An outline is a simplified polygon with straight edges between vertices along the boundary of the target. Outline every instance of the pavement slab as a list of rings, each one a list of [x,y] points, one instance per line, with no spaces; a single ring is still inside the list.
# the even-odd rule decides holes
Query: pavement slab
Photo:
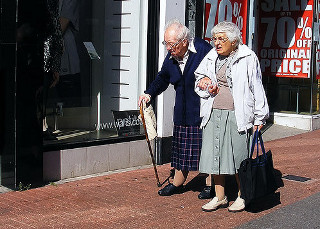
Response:
[[[52,183],[48,186],[22,191],[13,191],[0,194],[0,228],[134,228],[247,228],[255,228],[256,223],[262,223],[258,220],[273,222],[280,222],[267,225],[263,228],[295,228],[292,220],[288,221],[278,219],[279,213],[294,217],[298,209],[317,209],[319,205],[320,180],[320,172],[319,168],[320,160],[320,130],[317,130],[265,142],[266,149],[272,151],[277,178],[279,187],[275,194],[268,196],[257,202],[245,211],[237,213],[229,213],[226,208],[211,212],[203,212],[200,207],[209,201],[207,200],[199,200],[197,196],[205,182],[205,176],[196,172],[190,172],[185,187],[186,192],[168,197],[162,197],[157,194],[158,189],[152,166],[123,172],[91,177],[86,179]],[[234,177],[230,176],[227,180],[226,192],[231,203],[236,199],[236,186]],[[169,176],[170,164],[158,166],[159,177],[162,181]],[[302,182],[284,179],[285,175],[292,175],[312,178],[308,181]],[[319,217],[309,217],[311,228],[318,228],[320,223]]]

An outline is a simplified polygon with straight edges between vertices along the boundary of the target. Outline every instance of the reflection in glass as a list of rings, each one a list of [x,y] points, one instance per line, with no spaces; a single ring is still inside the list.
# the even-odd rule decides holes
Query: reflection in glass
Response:
[[[103,139],[133,136],[141,135],[142,127],[141,122],[136,121],[138,117],[137,97],[145,86],[146,70],[145,60],[146,52],[147,4],[143,4],[139,1],[60,0],[59,1],[59,20],[63,38],[63,50],[59,75],[59,82],[48,92],[47,123],[55,138],[44,139],[44,145],[49,146],[70,143],[88,142]],[[133,128],[134,124],[138,126]]]

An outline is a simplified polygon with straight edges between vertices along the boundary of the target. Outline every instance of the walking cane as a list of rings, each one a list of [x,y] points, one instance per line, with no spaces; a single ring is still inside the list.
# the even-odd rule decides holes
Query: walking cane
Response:
[[[141,103],[140,109],[140,113],[143,124],[144,129],[147,142],[149,151],[152,161],[153,165],[158,187],[160,187],[163,185],[160,182],[157,169],[156,166],[156,165],[153,153],[152,154],[152,149],[149,138],[148,137],[147,128],[146,130],[146,125],[144,117],[143,108],[143,103]]]

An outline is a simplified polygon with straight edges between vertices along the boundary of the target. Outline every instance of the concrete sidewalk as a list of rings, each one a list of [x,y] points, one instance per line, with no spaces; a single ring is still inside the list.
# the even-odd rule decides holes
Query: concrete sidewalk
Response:
[[[277,180],[280,187],[275,194],[270,196],[247,210],[239,213],[229,213],[225,208],[209,213],[201,211],[201,207],[208,200],[200,200],[196,197],[204,184],[204,177],[195,172],[190,173],[186,185],[186,192],[169,197],[162,197],[157,194],[157,187],[152,166],[118,173],[110,173],[85,179],[62,181],[43,187],[21,192],[8,192],[0,195],[0,228],[233,228],[237,227],[244,228],[261,224],[260,220],[270,222],[274,219],[276,223],[262,228],[303,228],[302,224],[296,223],[292,220],[288,221],[278,219],[279,213],[288,215],[295,214],[295,220],[304,215],[297,214],[296,209],[302,209],[306,207],[310,210],[318,208],[311,206],[319,206],[320,178],[319,164],[320,160],[320,130],[318,130],[280,139],[267,141],[267,132],[263,135],[265,140],[265,147],[272,150],[274,161],[274,165],[277,172]],[[227,177],[227,195],[232,204],[236,197],[234,177]],[[169,175],[170,165],[158,166],[160,179],[163,180]],[[292,175],[311,178],[305,182],[283,179],[287,175]],[[303,225],[320,225],[319,217],[309,217],[312,223]],[[313,214],[319,214],[318,210]]]
[[[319,209],[320,197],[320,192],[319,192],[307,198],[290,205],[286,206],[275,211],[271,213],[242,225],[236,229],[257,229],[255,228],[264,229],[281,229],[304,228],[320,228],[320,213]]]

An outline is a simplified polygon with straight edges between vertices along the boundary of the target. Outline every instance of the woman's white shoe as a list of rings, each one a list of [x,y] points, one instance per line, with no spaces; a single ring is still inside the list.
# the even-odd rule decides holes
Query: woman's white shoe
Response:
[[[245,208],[245,200],[239,197],[237,197],[237,198],[234,202],[228,209],[230,212],[239,212],[244,210]]]
[[[202,210],[208,212],[213,211],[219,208],[224,208],[228,206],[228,202],[227,197],[224,197],[224,199],[220,201],[219,202],[218,197],[214,197],[211,201],[206,204],[202,206]]]

